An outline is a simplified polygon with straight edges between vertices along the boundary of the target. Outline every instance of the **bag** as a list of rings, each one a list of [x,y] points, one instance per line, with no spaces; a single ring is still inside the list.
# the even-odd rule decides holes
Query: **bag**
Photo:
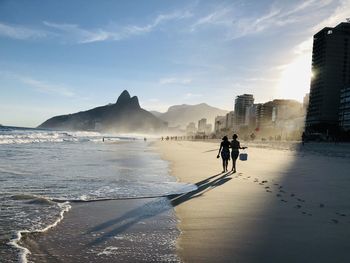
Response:
[[[248,157],[248,154],[246,153],[240,153],[239,158],[241,161],[247,161]]]

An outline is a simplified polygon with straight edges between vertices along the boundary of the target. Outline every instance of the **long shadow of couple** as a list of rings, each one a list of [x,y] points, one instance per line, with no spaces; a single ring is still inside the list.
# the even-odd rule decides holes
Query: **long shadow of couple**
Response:
[[[146,203],[141,206],[134,209],[128,212],[122,216],[114,219],[109,220],[92,228],[88,230],[85,234],[90,234],[94,232],[102,231],[115,225],[115,228],[105,233],[101,236],[89,243],[88,246],[95,245],[105,241],[126,230],[133,225],[143,220],[156,216],[193,198],[200,197],[206,192],[211,190],[227,182],[233,178],[227,176],[233,174],[230,172],[228,173],[224,173],[216,174],[196,183],[197,189],[193,191],[181,194],[169,195],[164,198],[157,198],[154,200]]]

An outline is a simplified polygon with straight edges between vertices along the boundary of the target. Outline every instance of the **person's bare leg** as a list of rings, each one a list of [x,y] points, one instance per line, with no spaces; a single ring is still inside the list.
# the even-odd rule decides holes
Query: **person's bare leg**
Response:
[[[223,169],[222,173],[226,172],[225,171],[225,160],[223,159],[222,161]]]
[[[232,161],[232,170],[235,174],[236,170],[236,161],[235,157]]]
[[[225,166],[225,170],[227,173],[228,169],[228,160],[226,160]]]

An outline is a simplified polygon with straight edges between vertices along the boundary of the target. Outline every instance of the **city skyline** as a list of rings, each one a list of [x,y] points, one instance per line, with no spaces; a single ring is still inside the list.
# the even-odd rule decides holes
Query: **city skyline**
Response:
[[[148,110],[166,111],[169,106],[177,104],[195,104],[203,102],[227,110],[232,110],[234,97],[242,93],[254,94],[256,102],[265,102],[276,98],[295,99],[301,102],[305,94],[309,92],[311,71],[312,36],[325,26],[335,26],[349,16],[350,1],[309,0],[283,4],[273,1],[221,1],[213,3],[205,1],[179,1],[175,2],[153,1],[145,3],[136,2],[106,2],[102,4],[95,1],[56,2],[52,1],[40,2],[1,1],[0,6],[0,45],[1,49],[0,76],[0,100],[0,124],[34,127],[50,117],[79,111],[114,102],[121,91],[127,89],[140,98],[141,106]]]

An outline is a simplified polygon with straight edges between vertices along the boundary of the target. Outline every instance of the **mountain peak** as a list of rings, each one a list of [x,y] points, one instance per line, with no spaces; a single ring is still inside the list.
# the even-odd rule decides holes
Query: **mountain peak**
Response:
[[[126,90],[124,90],[118,98],[116,104],[124,104],[130,101],[130,97],[131,99],[129,92]]]
[[[139,102],[139,101],[137,96],[133,96],[130,100],[130,104],[134,107],[139,108],[141,108]]]

